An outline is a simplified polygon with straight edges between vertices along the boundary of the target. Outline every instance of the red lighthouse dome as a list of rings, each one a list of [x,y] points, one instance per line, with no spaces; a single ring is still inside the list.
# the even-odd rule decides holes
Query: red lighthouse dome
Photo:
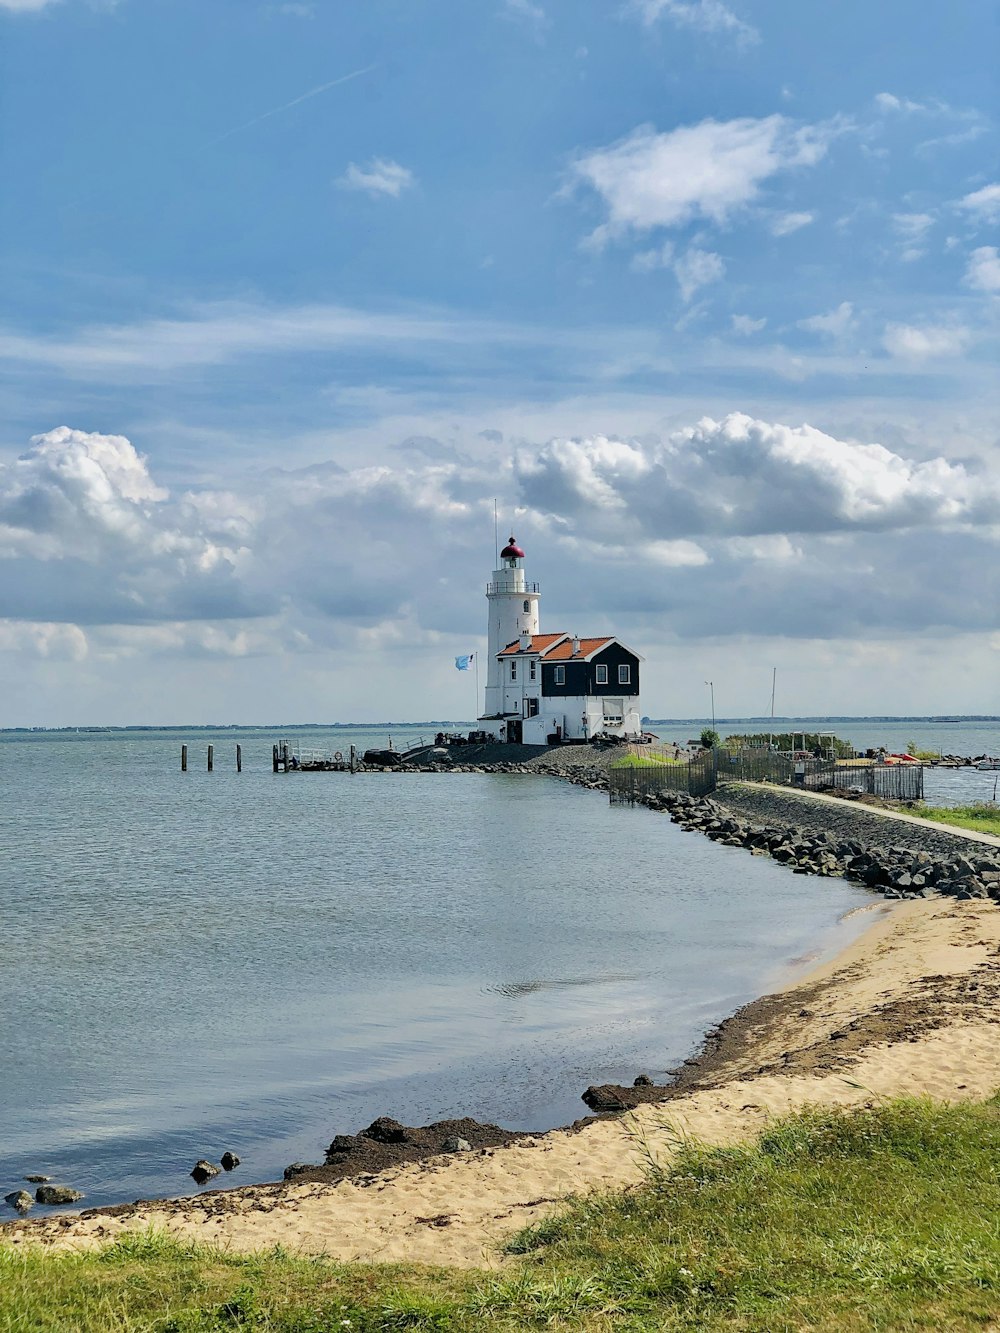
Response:
[[[515,538],[512,533],[509,539],[508,545],[501,551],[501,558],[507,559],[510,558],[524,558],[525,554],[524,550],[516,544]]]

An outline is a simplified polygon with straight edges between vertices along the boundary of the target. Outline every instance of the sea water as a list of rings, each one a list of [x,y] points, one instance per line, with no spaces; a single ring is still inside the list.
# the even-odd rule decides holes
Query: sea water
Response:
[[[34,1172],[74,1185],[95,1205],[191,1191],[190,1166],[232,1148],[244,1161],[231,1183],[274,1179],[292,1160],[319,1161],[333,1133],[354,1132],[382,1113],[413,1124],[466,1114],[533,1131],[569,1122],[587,1111],[579,1096],[589,1083],[632,1080],[639,1071],[658,1079],[697,1048],[705,1030],[748,999],[802,971],[804,960],[839,947],[870,918],[847,913],[874,900],[855,885],[794,875],[771,861],[717,845],[641,808],[609,807],[606,796],[535,775],[271,773],[272,732],[228,731],[3,735],[0,745],[0,1197]],[[385,734],[326,730],[297,739],[326,751],[386,742]],[[188,743],[190,772],[178,771],[181,741]],[[401,747],[420,734],[400,728],[392,736]],[[215,744],[215,773],[204,770],[207,744]],[[235,773],[235,743],[242,744],[244,772]]]

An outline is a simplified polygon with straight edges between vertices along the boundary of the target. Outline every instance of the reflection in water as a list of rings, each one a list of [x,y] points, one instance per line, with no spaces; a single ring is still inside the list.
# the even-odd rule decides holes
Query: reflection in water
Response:
[[[585,987],[637,981],[636,974],[613,974],[609,975],[569,978],[558,978],[516,982],[503,982],[489,985],[483,988],[485,992],[515,998],[522,997],[550,990],[558,990],[575,987]]]

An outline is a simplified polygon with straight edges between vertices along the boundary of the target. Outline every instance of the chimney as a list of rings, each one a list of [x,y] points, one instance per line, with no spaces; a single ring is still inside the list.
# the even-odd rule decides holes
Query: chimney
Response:
[[[573,656],[575,656],[579,654],[581,646],[581,642],[578,636],[574,636],[572,643]]]
[[[522,630],[520,636],[519,651],[526,652],[530,650],[531,646],[531,635],[529,630]]]

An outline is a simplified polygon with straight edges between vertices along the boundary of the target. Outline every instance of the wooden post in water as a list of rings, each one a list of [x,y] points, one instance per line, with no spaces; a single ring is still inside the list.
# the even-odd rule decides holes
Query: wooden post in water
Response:
[[[211,773],[214,767],[214,746],[209,744],[207,755],[207,771]]]
[[[187,772],[188,764],[188,748],[186,744],[183,744],[181,748],[181,772]]]
[[[236,744],[236,769],[237,773],[242,773],[242,749],[240,744]]]
[[[279,756],[278,745],[274,744],[272,748],[272,771],[276,774],[279,770]]]
[[[287,774],[289,767],[289,747],[287,742],[284,742],[282,747],[283,753],[283,762],[284,770]]]

